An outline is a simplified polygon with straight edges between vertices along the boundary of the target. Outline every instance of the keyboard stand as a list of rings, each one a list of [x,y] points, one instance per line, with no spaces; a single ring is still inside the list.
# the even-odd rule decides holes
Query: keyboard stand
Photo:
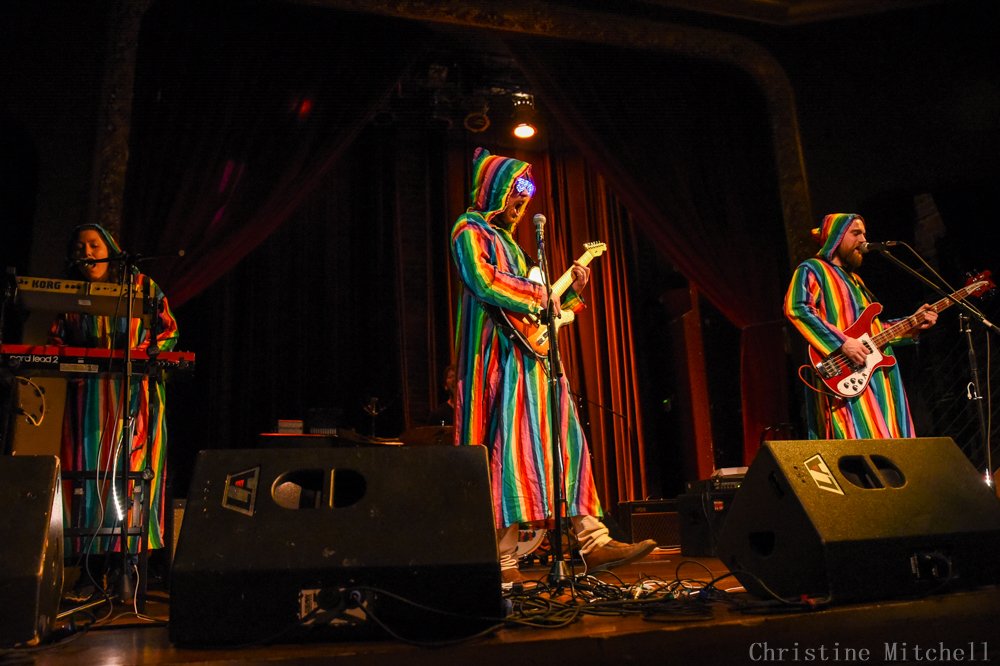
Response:
[[[148,531],[150,504],[150,491],[153,474],[149,468],[140,472],[128,471],[125,478],[133,483],[131,496],[128,500],[131,523],[125,531],[128,537],[138,537],[137,568],[137,577],[134,598],[122,598],[121,590],[115,590],[112,596],[117,595],[119,603],[130,606],[134,603],[139,612],[144,611],[148,586]],[[64,528],[64,535],[71,545],[70,550],[74,555],[81,554],[76,539],[90,537],[107,538],[122,537],[122,527],[97,527],[77,526]],[[71,507],[75,508],[77,498],[82,497],[87,490],[83,482],[102,480],[106,481],[111,479],[112,474],[107,471],[87,470],[85,471],[63,471],[61,475],[63,481],[72,482]],[[109,494],[106,511],[114,511],[112,496]],[[114,474],[114,483],[119,484],[120,474]],[[120,554],[121,550],[109,552]],[[127,542],[123,547],[128,548]]]

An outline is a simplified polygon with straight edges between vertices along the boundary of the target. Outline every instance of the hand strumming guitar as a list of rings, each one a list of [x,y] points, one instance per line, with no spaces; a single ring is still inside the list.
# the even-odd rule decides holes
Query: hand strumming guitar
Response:
[[[847,338],[841,347],[841,353],[855,366],[864,366],[866,357],[871,352],[860,339],[854,338]]]

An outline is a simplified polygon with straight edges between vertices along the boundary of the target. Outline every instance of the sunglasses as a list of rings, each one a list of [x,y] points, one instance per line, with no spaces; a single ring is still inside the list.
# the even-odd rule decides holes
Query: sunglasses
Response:
[[[517,178],[514,184],[514,188],[517,194],[525,194],[530,197],[534,194],[536,187],[534,183],[528,178],[522,176]]]

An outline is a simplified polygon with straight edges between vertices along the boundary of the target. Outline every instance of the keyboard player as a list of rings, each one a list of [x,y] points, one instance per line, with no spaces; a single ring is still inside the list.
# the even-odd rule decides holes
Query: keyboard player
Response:
[[[121,426],[119,409],[123,386],[122,375],[102,375],[92,377],[73,377],[68,380],[61,449],[61,464],[64,471],[112,470],[119,454],[115,447]],[[133,276],[135,291],[154,295],[154,301],[162,299],[162,306],[152,318],[144,320],[137,311],[128,323],[126,298],[121,298],[121,314],[95,314],[84,311],[59,313],[51,324],[49,344],[106,349],[123,349],[126,339],[132,350],[148,350],[151,330],[156,331],[156,345],[160,350],[169,351],[175,347],[178,337],[177,323],[158,286],[141,273]],[[149,548],[163,547],[167,431],[165,389],[162,379],[155,379],[151,391],[147,374],[134,374],[129,391],[134,430],[128,443],[128,458],[131,471],[152,470],[149,522]],[[67,278],[92,282],[115,282],[127,267],[120,265],[121,249],[110,233],[99,225],[89,224],[74,228],[67,246]],[[67,526],[94,527],[101,525],[111,527],[115,526],[113,504],[105,483],[99,496],[95,482],[90,482],[82,498],[76,497],[76,507],[68,506],[73,497],[68,486],[63,494],[67,507],[64,517]],[[91,552],[120,551],[119,537],[102,537],[86,548]],[[129,552],[137,552],[136,538],[130,538]],[[121,561],[111,557],[108,562]]]

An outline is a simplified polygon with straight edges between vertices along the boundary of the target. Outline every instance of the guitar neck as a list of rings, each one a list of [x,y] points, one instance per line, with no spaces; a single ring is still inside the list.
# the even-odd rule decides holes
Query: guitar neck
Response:
[[[921,320],[917,314],[913,314],[889,327],[871,339],[878,348],[892,340],[905,334],[920,324]],[[963,300],[972,293],[983,287],[984,282],[975,282],[932,304],[929,308],[938,313],[946,309],[959,300]]]
[[[571,286],[573,280],[572,267],[560,276],[552,286],[552,298],[556,299],[560,298],[565,291]],[[574,263],[584,266],[588,265],[594,257],[590,251],[586,251]]]

